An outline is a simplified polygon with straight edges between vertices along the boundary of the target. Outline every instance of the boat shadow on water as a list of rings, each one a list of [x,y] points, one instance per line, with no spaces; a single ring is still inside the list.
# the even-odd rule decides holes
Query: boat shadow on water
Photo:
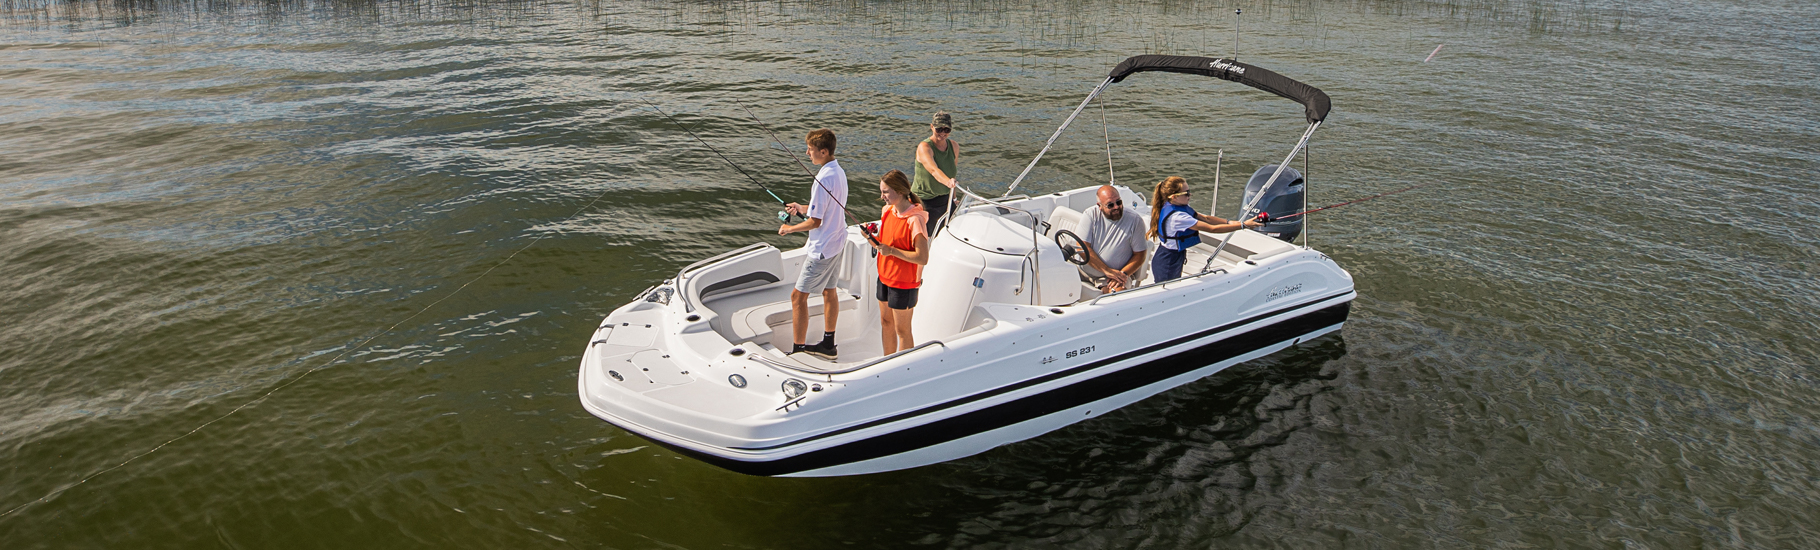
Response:
[[[1049,436],[1020,442],[978,456],[954,461],[952,467],[988,475],[1009,475],[1014,472],[1075,472],[1088,477],[1126,473],[1162,474],[1179,479],[1204,479],[1204,473],[1247,460],[1254,453],[1286,444],[1295,433],[1322,425],[1332,425],[1330,401],[1315,398],[1330,390],[1347,349],[1340,333],[1332,333],[1281,353],[1240,364],[1092,420],[1065,428]]]
[[[1134,515],[1161,520],[1154,524],[1182,526],[1162,529],[1151,536],[1181,544],[1199,543],[1237,533],[1299,481],[1315,475],[1322,461],[1311,456],[1330,456],[1319,436],[1338,427],[1339,405],[1330,396],[1347,356],[1343,337],[1335,332],[1279,354],[1243,363],[1146,400],[1054,433],[940,465],[882,476],[934,475],[939,488],[929,493],[927,503],[974,503],[939,514],[951,530],[941,544],[968,545],[1008,534],[981,535],[981,529],[994,525],[1030,525],[1021,536],[1044,541],[1084,541]],[[917,484],[906,477],[892,484]]]
[[[1156,539],[1185,544],[1236,534],[1295,480],[1309,475],[1279,457],[1299,456],[1295,464],[1316,464],[1305,457],[1326,455],[1317,434],[1338,427],[1339,407],[1330,396],[1348,361],[1344,336],[1336,331],[1272,355],[1244,362],[1139,402],[1040,437],[1003,446],[978,455],[926,466],[861,476],[829,478],[766,478],[729,473],[659,448],[639,447],[633,462],[601,468],[580,480],[588,486],[646,485],[711,516],[733,518],[754,537],[774,536],[765,525],[787,525],[802,521],[801,510],[813,510],[825,520],[812,521],[816,541],[803,547],[866,545],[971,546],[993,540],[1019,539],[1069,543],[1092,540],[1107,526],[1120,524],[1133,515],[1178,521],[1153,521]],[[673,507],[607,506],[616,521],[639,521]],[[646,481],[624,479],[627,471],[663,472]],[[603,448],[625,443],[617,438]]]

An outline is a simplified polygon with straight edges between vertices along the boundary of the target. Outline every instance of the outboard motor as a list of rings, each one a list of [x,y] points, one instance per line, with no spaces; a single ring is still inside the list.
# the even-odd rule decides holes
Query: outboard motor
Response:
[[[1270,186],[1264,197],[1256,202],[1255,208],[1268,213],[1270,221],[1254,230],[1287,242],[1298,236],[1303,227],[1301,217],[1280,221],[1281,217],[1298,213],[1304,205],[1304,178],[1295,168],[1286,168],[1278,178],[1275,185]],[[1251,204],[1272,174],[1276,171],[1278,165],[1266,165],[1256,171],[1246,185],[1242,204]],[[1230,219],[1238,220],[1237,216]]]

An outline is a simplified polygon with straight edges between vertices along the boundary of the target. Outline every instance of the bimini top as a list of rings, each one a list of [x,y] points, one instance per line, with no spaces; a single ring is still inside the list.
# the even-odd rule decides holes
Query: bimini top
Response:
[[[1319,89],[1262,68],[1223,58],[1165,55],[1139,55],[1127,59],[1115,67],[1109,75],[1110,82],[1117,83],[1134,73],[1150,71],[1162,71],[1215,77],[1244,84],[1304,104],[1307,121],[1311,124],[1324,120],[1331,107],[1329,97]]]

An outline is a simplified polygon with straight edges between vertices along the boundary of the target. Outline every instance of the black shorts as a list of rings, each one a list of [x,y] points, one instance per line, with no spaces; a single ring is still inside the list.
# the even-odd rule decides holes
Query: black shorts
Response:
[[[943,223],[942,216],[947,213],[950,202],[951,194],[942,195],[923,199],[923,206],[928,215],[926,226],[926,233],[933,238]]]
[[[879,280],[877,284],[876,295],[878,300],[885,302],[889,309],[904,310],[914,308],[918,300],[918,289],[901,289],[890,287]]]

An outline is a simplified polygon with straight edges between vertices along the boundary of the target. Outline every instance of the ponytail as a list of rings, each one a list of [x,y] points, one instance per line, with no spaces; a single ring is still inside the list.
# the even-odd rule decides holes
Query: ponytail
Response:
[[[1162,206],[1168,201],[1170,197],[1185,190],[1187,181],[1183,178],[1178,176],[1171,176],[1156,184],[1151,202],[1151,211],[1150,222],[1147,233],[1150,238],[1159,238],[1157,227],[1164,221],[1158,218],[1161,214]]]

